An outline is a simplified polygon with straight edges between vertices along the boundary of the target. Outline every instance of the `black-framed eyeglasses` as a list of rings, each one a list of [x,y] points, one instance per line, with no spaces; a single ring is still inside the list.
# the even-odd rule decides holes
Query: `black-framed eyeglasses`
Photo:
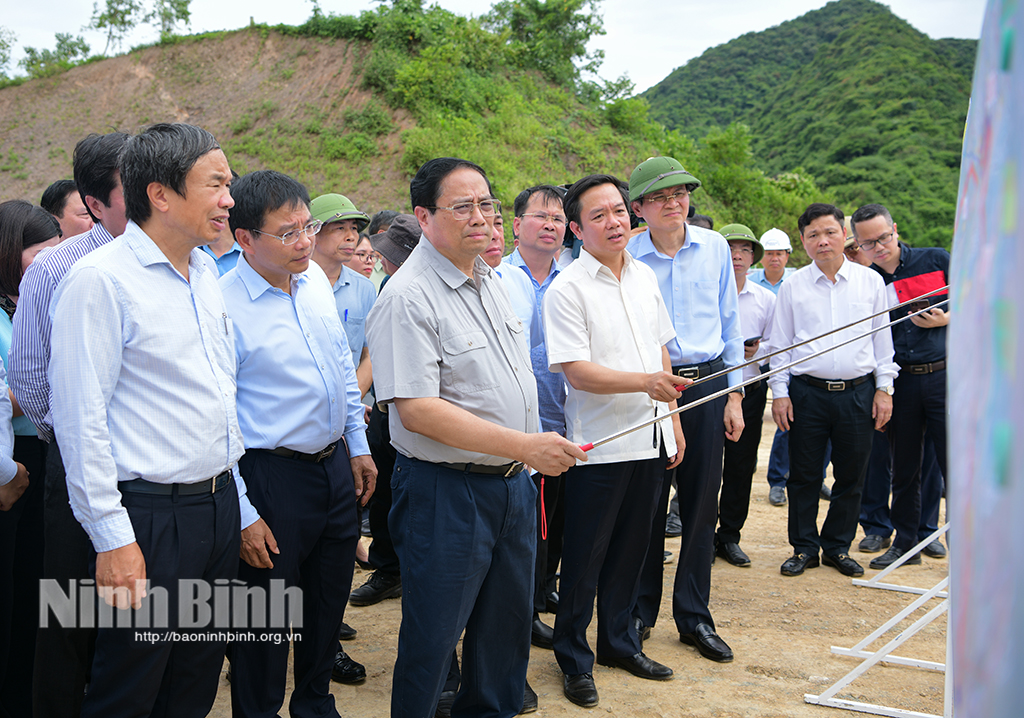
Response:
[[[894,233],[892,230],[874,240],[869,240],[859,244],[859,249],[866,251],[874,250],[877,244],[881,244],[885,246],[889,245],[893,239]]]
[[[304,235],[308,237],[314,237],[321,229],[324,223],[319,220],[314,220],[302,227],[288,232],[280,236],[257,229],[251,229],[249,231],[273,237],[281,241],[283,245],[289,246],[295,243]]]
[[[501,201],[494,199],[486,199],[476,203],[470,202],[459,203],[452,206],[433,206],[427,208],[433,210],[442,209],[452,212],[453,216],[456,220],[468,220],[472,215],[474,208],[478,208],[482,216],[486,218],[492,217],[501,212]]]

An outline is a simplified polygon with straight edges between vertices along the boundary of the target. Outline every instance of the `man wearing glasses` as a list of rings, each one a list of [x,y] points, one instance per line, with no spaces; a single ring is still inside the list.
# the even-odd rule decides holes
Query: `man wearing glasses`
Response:
[[[941,477],[946,475],[946,329],[951,315],[940,307],[932,309],[892,328],[895,356],[901,370],[894,384],[893,414],[888,436],[892,459],[892,501],[889,517],[896,536],[889,551],[871,561],[870,568],[879,569],[889,566],[936,528],[942,489]],[[888,306],[893,306],[948,285],[949,253],[942,248],[916,248],[899,241],[897,226],[888,210],[880,204],[869,204],[859,208],[852,216],[851,225],[862,254],[871,260],[885,282]],[[923,450],[926,436],[932,440],[939,471],[928,470],[922,475],[922,459],[929,469],[933,463]],[[927,555],[939,559],[946,555],[945,547],[936,539],[922,550]],[[888,499],[888,474],[884,474],[877,494]],[[919,301],[933,304],[947,297],[947,291]],[[893,320],[917,308],[912,306],[891,314]],[[920,563],[920,556],[914,556],[905,563]]]
[[[627,248],[631,255],[653,268],[677,336],[667,344],[673,373],[695,381],[743,362],[744,353],[736,286],[728,243],[716,232],[686,224],[690,195],[701,183],[672,158],[656,156],[636,166],[628,183],[632,212],[647,223],[648,230],[632,238]],[[682,642],[696,647],[703,657],[720,662],[732,661],[734,653],[717,634],[708,606],[725,438],[736,442],[743,432],[742,387],[735,391],[680,415],[687,447],[680,466],[675,470],[682,528],[680,553],[673,591],[673,615]],[[646,557],[638,601],[633,614],[643,638],[656,621],[661,602],[666,514],[673,470],[665,474]],[[682,406],[741,382],[740,372],[734,372],[685,391],[678,403]]]
[[[886,426],[892,411],[892,384],[899,368],[893,362],[892,338],[884,314],[839,332],[835,330],[886,309],[885,289],[876,273],[844,257],[844,214],[833,205],[814,203],[799,217],[798,226],[804,248],[813,263],[795,272],[780,288],[771,334],[772,346],[789,347],[804,338],[822,337],[771,358],[772,369],[805,359],[791,369],[772,376],[769,381],[773,396],[772,415],[779,428],[789,432],[790,454],[788,537],[795,553],[780,566],[782,575],[796,576],[823,563],[848,576],[863,576],[863,568],[848,555],[856,529],[861,497],[871,451],[874,431]],[[831,439],[834,482],[827,516],[819,533],[817,517],[821,470],[827,442]],[[857,340],[836,351],[828,349],[852,338]]]
[[[243,530],[239,579],[272,595],[271,581],[283,580],[285,587],[298,586],[302,592],[302,621],[295,620],[294,662],[295,684],[290,703],[292,715],[337,715],[329,685],[337,638],[351,585],[358,530],[354,497],[365,503],[374,490],[376,471],[368,448],[358,387],[345,334],[333,305],[330,283],[319,266],[310,262],[321,221],[311,218],[308,193],[302,184],[280,173],[263,170],[244,175],[232,184],[231,228],[244,253],[234,269],[219,280],[235,335],[238,418],[246,450],[239,467],[247,482],[249,499],[260,516]],[[289,647],[287,639],[231,643],[233,714],[248,716],[276,716],[284,698]],[[273,623],[273,606],[267,616],[254,616],[262,608],[252,607],[250,626],[266,625],[268,631],[288,636],[288,620]]]
[[[411,203],[424,237],[383,290],[369,316],[367,329],[378,402],[395,405],[388,413],[391,441],[398,453],[391,481],[393,502],[388,521],[400,563],[403,592],[402,620],[393,679],[391,716],[420,718],[434,713],[452,656],[463,630],[463,681],[452,712],[470,715],[512,716],[522,709],[530,643],[535,535],[536,488],[523,467],[524,463],[546,475],[558,475],[587,455],[556,432],[538,433],[537,393],[524,326],[514,313],[501,280],[479,256],[491,241],[495,215],[501,210],[483,170],[467,160],[440,157],[423,164],[410,184]]]

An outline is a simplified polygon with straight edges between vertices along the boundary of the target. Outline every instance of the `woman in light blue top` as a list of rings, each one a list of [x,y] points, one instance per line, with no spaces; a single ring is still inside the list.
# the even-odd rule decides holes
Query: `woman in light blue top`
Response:
[[[37,437],[36,429],[22,413],[12,395],[14,439],[13,459],[28,469],[29,485],[9,510],[0,512],[0,675],[7,676],[0,691],[0,714],[30,715],[32,675],[35,650],[39,587],[43,572],[43,487],[45,475],[46,443]],[[0,202],[0,308],[0,356],[6,368],[12,336],[13,319],[22,275],[37,254],[60,241],[61,231],[57,220],[42,209],[22,200]],[[0,391],[10,392],[5,384],[0,383]]]

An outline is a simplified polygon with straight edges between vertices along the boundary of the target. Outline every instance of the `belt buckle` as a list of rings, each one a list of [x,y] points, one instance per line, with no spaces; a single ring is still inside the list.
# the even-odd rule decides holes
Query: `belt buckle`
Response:
[[[676,374],[682,378],[695,380],[699,378],[700,371],[698,367],[687,367],[678,370]]]
[[[916,374],[921,375],[929,373],[930,365],[926,364],[927,365],[915,365],[910,368],[910,374]]]
[[[826,381],[826,389],[831,392],[838,391],[844,391],[846,388],[846,381]]]
[[[504,475],[504,478],[508,478],[516,474],[521,471],[524,464],[521,462],[513,462],[508,469]]]
[[[326,447],[316,454],[316,462],[318,463],[332,456],[337,446],[337,443],[334,443]]]

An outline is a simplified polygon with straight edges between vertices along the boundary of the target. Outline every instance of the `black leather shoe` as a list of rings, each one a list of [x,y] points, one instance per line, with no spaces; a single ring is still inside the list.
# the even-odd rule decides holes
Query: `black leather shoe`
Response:
[[[925,555],[935,559],[945,558],[947,554],[947,550],[939,540],[934,540],[924,547],[921,552]]]
[[[663,554],[663,563],[667,563],[666,564],[671,562],[673,556],[672,552],[665,550]]]
[[[553,629],[544,623],[542,621],[536,613],[532,622],[531,641],[531,645],[541,648],[548,649],[553,649]]]
[[[351,640],[355,638],[357,634],[357,629],[353,628],[346,623],[342,621],[341,628],[339,634],[339,640]]]
[[[802,574],[806,568],[811,568],[818,567],[820,564],[817,554],[813,555],[802,553],[796,553],[785,561],[782,565],[780,570],[782,575],[789,576],[797,576]]]
[[[444,690],[440,695],[434,714],[435,718],[450,718],[452,706],[457,695],[457,691],[451,690]]]
[[[536,712],[539,706],[537,693],[532,688],[527,681],[525,685],[524,694],[524,700],[523,707],[519,713],[521,715]]]
[[[349,603],[354,606],[369,606],[389,598],[400,597],[402,593],[401,579],[400,575],[384,573],[379,570],[371,574],[367,581],[361,586],[350,593]]]
[[[729,563],[735,566],[742,567],[749,567],[751,563],[749,558],[742,550],[737,543],[728,543],[716,543],[716,554],[722,557]]]
[[[891,537],[884,537],[880,535],[870,534],[864,537],[860,542],[858,546],[858,551],[865,553],[876,553],[881,551],[891,545]]]
[[[870,569],[884,569],[894,563],[903,556],[907,552],[892,545],[885,553],[871,561],[869,565]],[[916,554],[901,565],[917,565],[921,564],[921,559],[920,554]]]
[[[576,705],[587,708],[596,706],[599,702],[597,690],[591,672],[573,675],[565,675],[563,682],[563,692],[566,698]]]
[[[697,625],[694,632],[680,635],[680,639],[682,643],[695,646],[702,656],[717,662],[731,662],[733,658],[733,653],[729,646],[718,635],[712,626],[703,623]]]
[[[339,648],[332,670],[332,680],[345,684],[354,684],[363,682],[366,677],[365,667],[348,656],[343,649]]]
[[[598,655],[596,659],[597,663],[604,666],[621,668],[641,678],[660,681],[672,679],[673,673],[672,669],[648,658],[644,653],[640,652],[632,656],[624,657],[610,657]]]
[[[559,602],[559,594],[555,591],[551,591],[545,598],[545,608],[547,612],[553,614],[557,613]]]
[[[846,554],[842,553],[833,556],[823,555],[821,559],[822,564],[833,567],[844,575],[852,577],[859,577],[864,575],[864,569],[860,564]]]
[[[819,495],[821,500],[827,501],[831,501],[832,496],[830,488],[823,482],[819,491]]]
[[[666,521],[665,536],[671,538],[680,537],[682,534],[682,527],[681,520],[678,514],[671,512],[668,513]]]
[[[651,633],[651,627],[645,626],[644,625],[639,617],[634,617],[634,626],[639,640],[641,644],[649,638]]]
[[[780,486],[774,486],[770,488],[769,495],[769,503],[774,506],[782,506],[786,505],[788,501],[784,487]]]

